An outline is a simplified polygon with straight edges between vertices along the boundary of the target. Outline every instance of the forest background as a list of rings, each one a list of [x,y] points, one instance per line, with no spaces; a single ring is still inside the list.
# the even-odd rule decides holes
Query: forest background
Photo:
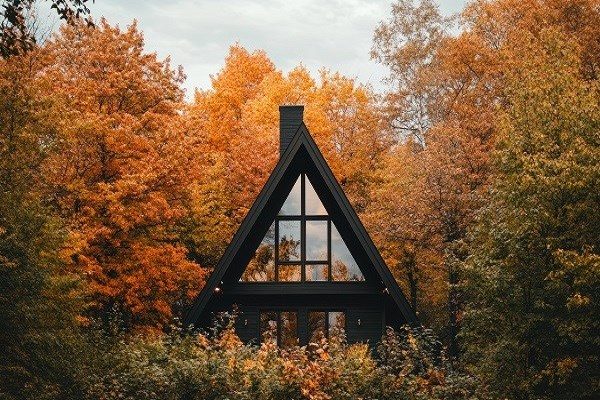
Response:
[[[302,64],[284,75],[261,50],[251,52],[235,43],[208,90],[197,91],[192,102],[184,100],[182,70],[144,50],[143,36],[134,23],[124,31],[104,20],[92,21],[84,1],[53,1],[66,24],[46,42],[35,42],[35,20],[25,18],[30,1],[4,2],[0,68],[0,359],[0,399],[49,398],[387,398],[596,399],[600,391],[599,295],[600,291],[600,2],[593,0],[474,0],[457,17],[443,17],[432,0],[398,0],[374,33],[371,57],[389,69],[384,94],[327,68],[314,77]],[[278,105],[305,104],[305,122],[425,328],[386,333],[375,355],[365,346],[323,342],[318,353],[241,345],[227,323],[205,334],[183,332],[177,323],[211,272],[278,159]]]

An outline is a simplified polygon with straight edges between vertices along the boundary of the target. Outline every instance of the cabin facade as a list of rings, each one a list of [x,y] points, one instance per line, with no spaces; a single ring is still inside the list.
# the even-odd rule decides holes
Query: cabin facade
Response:
[[[303,122],[303,106],[280,106],[280,159],[235,236],[186,317],[185,324],[200,327],[208,327],[216,313],[237,308],[236,332],[244,342],[273,341],[283,347],[297,344],[304,345],[345,331],[348,342],[369,342],[373,344],[380,340],[386,326],[398,327],[404,324],[418,325],[417,318],[343,192]]]

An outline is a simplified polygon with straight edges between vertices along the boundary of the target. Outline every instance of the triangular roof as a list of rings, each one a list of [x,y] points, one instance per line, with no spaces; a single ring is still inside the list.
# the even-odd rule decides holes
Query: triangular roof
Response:
[[[315,189],[341,234],[368,281],[377,280],[383,289],[387,290],[406,322],[412,325],[418,325],[419,321],[358,217],[306,127],[303,121],[281,156],[273,171],[218,264],[187,314],[184,321],[185,326],[193,324],[198,320],[217,288],[225,282],[238,280],[256,248],[281,207],[300,173],[305,172],[314,185]],[[363,270],[365,265],[373,266],[370,271]]]

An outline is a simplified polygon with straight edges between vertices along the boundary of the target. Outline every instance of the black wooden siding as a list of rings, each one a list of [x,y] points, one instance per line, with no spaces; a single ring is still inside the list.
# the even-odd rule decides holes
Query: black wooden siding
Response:
[[[237,296],[242,295],[302,295],[306,296],[317,295],[330,295],[334,293],[342,295],[354,295],[377,294],[381,292],[379,286],[370,284],[365,282],[287,282],[283,283],[275,282],[253,282],[251,283],[237,283],[223,287],[222,291],[228,295],[233,295]]]
[[[284,296],[262,295],[236,295],[228,299],[227,296],[222,296],[218,304],[214,304],[215,308],[225,311],[232,310],[235,303],[239,314],[236,320],[236,331],[242,341],[255,343],[259,343],[259,312],[264,311],[298,311],[298,333],[300,345],[305,345],[308,341],[308,311],[343,311],[346,316],[346,336],[349,343],[364,342],[375,344],[379,342],[385,325],[385,295],[312,295],[312,296],[288,294]]]

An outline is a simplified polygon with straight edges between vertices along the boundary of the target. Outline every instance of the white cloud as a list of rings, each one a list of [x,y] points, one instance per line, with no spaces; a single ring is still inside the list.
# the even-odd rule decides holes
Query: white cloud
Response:
[[[210,74],[216,74],[221,68],[230,45],[238,42],[250,51],[260,49],[264,50],[277,67],[285,72],[302,63],[315,75],[322,66],[356,78],[361,82],[372,84],[376,89],[381,87],[380,81],[386,74],[387,70],[369,59],[373,32],[378,22],[389,17],[391,0],[331,0],[327,1],[309,0],[300,1],[270,0],[229,0],[225,1],[205,0],[157,0],[133,1],[97,0],[91,7],[94,18],[105,16],[111,24],[118,24],[123,28],[136,18],[139,29],[143,31],[147,50],[158,54],[161,59],[170,55],[173,65],[182,65],[188,77],[185,86],[190,98],[195,87],[202,89],[210,88]],[[467,0],[446,0],[440,2],[442,11],[447,14],[460,10]]]

